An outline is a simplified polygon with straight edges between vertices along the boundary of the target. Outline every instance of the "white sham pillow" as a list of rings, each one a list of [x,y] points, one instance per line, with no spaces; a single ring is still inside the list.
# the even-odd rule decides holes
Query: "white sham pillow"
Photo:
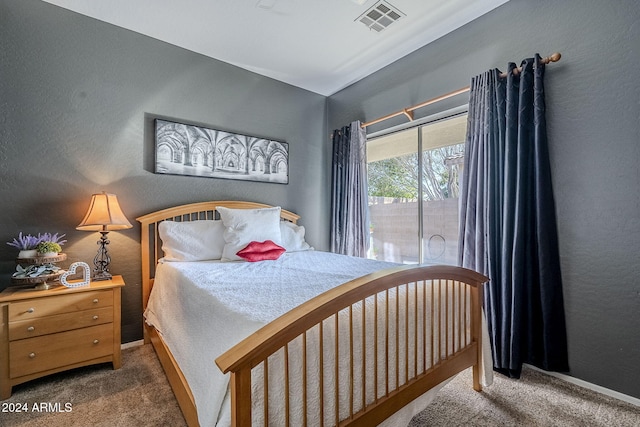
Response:
[[[251,242],[261,242],[270,240],[280,246],[282,241],[280,227],[280,218],[281,208],[277,207],[258,209],[233,209],[222,207],[216,207],[225,228],[224,235],[225,245],[222,254],[222,261],[232,261],[243,260],[236,253],[243,249]]]
[[[313,249],[305,240],[305,230],[304,226],[300,226],[288,221],[281,221],[280,226],[282,241],[281,246],[285,248],[287,252],[305,251]]]
[[[158,232],[162,242],[162,249],[164,253],[163,261],[194,261],[215,260],[221,258],[225,242],[223,235],[224,233],[224,226],[221,220],[197,220],[195,221],[180,222],[172,221],[163,221],[158,226]]]

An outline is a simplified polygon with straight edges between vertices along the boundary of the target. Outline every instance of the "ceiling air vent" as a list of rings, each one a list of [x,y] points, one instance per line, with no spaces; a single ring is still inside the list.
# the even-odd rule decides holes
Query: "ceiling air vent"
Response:
[[[386,1],[380,1],[374,5],[356,19],[361,22],[370,29],[380,32],[387,28],[390,25],[405,15],[398,9]]]

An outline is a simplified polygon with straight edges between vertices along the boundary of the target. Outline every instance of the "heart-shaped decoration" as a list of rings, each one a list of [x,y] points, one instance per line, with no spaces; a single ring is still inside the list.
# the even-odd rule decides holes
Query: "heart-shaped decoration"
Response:
[[[90,284],[90,269],[88,264],[83,262],[75,262],[70,265],[68,270],[60,276],[60,282],[65,286],[71,288],[87,286]],[[77,274],[77,269],[79,268],[84,272],[82,281],[76,281],[70,282],[66,279],[70,276]]]

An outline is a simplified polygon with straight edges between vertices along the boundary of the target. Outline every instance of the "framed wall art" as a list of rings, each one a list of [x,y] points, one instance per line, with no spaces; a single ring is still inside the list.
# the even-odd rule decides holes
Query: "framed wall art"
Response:
[[[253,181],[288,184],[289,169],[288,158],[288,143],[229,132],[159,119],[155,119],[155,173]]]

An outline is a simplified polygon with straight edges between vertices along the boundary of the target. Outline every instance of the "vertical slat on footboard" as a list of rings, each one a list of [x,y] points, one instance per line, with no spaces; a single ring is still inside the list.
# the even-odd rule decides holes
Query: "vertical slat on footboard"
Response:
[[[243,426],[255,423],[266,425],[336,425],[375,425],[387,418],[402,407],[442,381],[468,367],[473,365],[474,389],[480,390],[479,368],[481,341],[481,285],[487,278],[476,273],[455,267],[420,267],[415,269],[403,268],[372,274],[337,287],[311,300],[264,327],[215,360],[223,372],[231,372],[232,422],[234,426]],[[251,394],[253,377],[265,390],[257,396]]]
[[[366,404],[366,394],[367,387],[366,374],[367,358],[366,353],[367,345],[366,334],[367,330],[366,325],[366,301],[364,298],[361,303],[362,305],[362,320],[361,318],[362,326],[362,347],[363,351],[362,354],[363,362],[361,368],[361,375],[363,379],[363,390],[361,398],[361,404],[364,408]]]
[[[308,395],[307,372],[308,367],[307,358],[307,333],[306,330],[303,334],[303,397],[302,395],[303,403],[303,425],[307,427],[308,421],[308,405],[307,403]]]
[[[339,363],[336,363],[335,361],[339,360],[339,334],[335,331],[339,331],[339,320],[338,313],[334,314],[334,315],[334,369],[334,399],[335,405],[334,409],[335,419],[336,426],[339,422],[339,412],[340,414],[339,405],[339,392],[340,388],[339,379]]]
[[[268,358],[263,362],[264,376],[263,386],[264,388],[264,393],[263,402],[269,402],[269,380],[268,382],[269,374],[269,360]],[[269,405],[264,403],[263,408],[263,416],[265,420],[269,420]]]
[[[284,368],[285,372],[284,379],[284,389],[285,397],[284,395],[285,403],[285,426],[288,427],[290,426],[290,388],[289,365],[289,357],[288,359],[289,351],[289,347],[287,343],[284,348]],[[268,400],[264,405],[268,405]],[[268,422],[265,420],[265,424]]]
[[[473,389],[480,392],[482,388],[480,381],[480,368],[482,361],[480,356],[482,347],[482,332],[481,328],[482,322],[482,286],[471,288],[471,299],[472,323],[471,321],[472,329],[472,336],[478,347],[478,356],[476,364],[473,365]]]
[[[320,426],[323,427],[324,425],[324,398],[325,394],[324,381],[324,355],[323,336],[324,338],[323,322],[319,322],[319,380],[320,384],[319,405],[319,412]]]
[[[231,407],[233,423],[238,427],[247,427],[251,426],[251,370],[249,367],[231,373],[230,384],[232,397],[233,395],[245,397],[242,399],[232,399]]]

